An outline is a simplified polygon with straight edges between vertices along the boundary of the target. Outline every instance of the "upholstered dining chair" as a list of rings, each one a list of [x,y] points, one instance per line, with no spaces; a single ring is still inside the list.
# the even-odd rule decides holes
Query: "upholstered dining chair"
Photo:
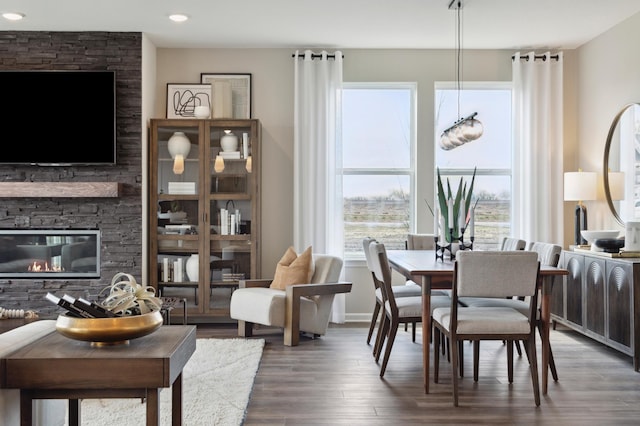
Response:
[[[524,250],[526,246],[526,241],[521,239],[510,237],[503,237],[500,248],[500,250],[505,251]]]
[[[370,237],[365,237],[363,240],[363,249],[368,269],[372,276],[372,280],[374,287],[375,299],[375,303],[368,333],[367,340],[367,344],[370,344],[374,332],[378,323],[379,317],[381,323],[382,319],[380,315],[384,305],[381,288],[373,275],[373,271],[370,257],[369,244],[376,240]],[[404,297],[421,297],[421,287],[413,283],[413,285],[397,286],[393,286],[392,292],[393,290],[395,298]],[[415,341],[416,332],[415,327],[415,323],[413,323],[412,334],[412,341]],[[374,343],[374,357],[377,355],[375,351],[378,345]]]
[[[537,254],[531,251],[517,251],[461,251],[457,253],[455,262],[451,306],[436,308],[433,312],[434,338],[434,346],[438,345],[442,336],[449,338],[452,349],[456,347],[460,341],[501,340],[507,343],[508,375],[509,382],[513,382],[513,341],[526,341],[535,404],[539,407],[540,401],[535,336],[535,330],[537,306],[537,282],[540,268]],[[476,297],[488,297],[505,299],[509,297],[525,297],[529,304],[529,309],[526,316],[516,309],[505,307],[464,307],[458,305],[458,298],[463,296]],[[453,394],[453,405],[458,407],[458,366],[461,361],[457,350],[451,350]],[[434,350],[434,382],[437,383],[439,378],[439,352]]]
[[[484,298],[460,298],[461,303],[465,306],[476,307],[507,307],[515,309],[524,314],[528,313],[529,305],[528,301],[523,298],[510,298],[506,299]],[[560,256],[562,249],[561,245],[539,242],[533,242],[529,244],[528,250],[537,253],[538,259],[541,265],[552,266],[556,267],[558,265]],[[474,351],[474,378],[477,382],[478,376],[478,366],[479,342],[475,342]],[[553,353],[549,345],[550,350],[549,365],[553,378],[556,382],[558,378],[557,370],[553,356]],[[540,307],[539,302],[536,317],[536,325],[541,336],[543,334]],[[519,355],[521,355],[520,344],[516,341],[515,346]]]
[[[405,248],[408,250],[435,250],[435,238],[434,234],[425,234],[409,233],[405,242]]]
[[[408,322],[415,323],[422,321],[422,296],[396,298],[393,291],[391,271],[384,244],[372,240],[369,245],[369,258],[371,263],[372,275],[381,290],[383,301],[383,310],[374,352],[378,362],[384,346],[384,354],[380,370],[380,377],[384,376],[399,324]],[[451,299],[447,296],[431,296],[431,303],[432,310],[440,306],[449,306]],[[422,344],[430,345],[429,341]]]
[[[238,320],[238,334],[242,337],[252,337],[254,324],[284,328],[284,345],[289,346],[298,346],[301,331],[317,337],[324,335],[328,327],[334,294],[351,292],[352,282],[339,282],[343,261],[339,257],[323,254],[313,254],[314,271],[309,283],[288,285],[285,290],[269,287],[273,279],[251,280],[243,280],[239,282],[239,288],[232,293],[230,305],[230,318]]]

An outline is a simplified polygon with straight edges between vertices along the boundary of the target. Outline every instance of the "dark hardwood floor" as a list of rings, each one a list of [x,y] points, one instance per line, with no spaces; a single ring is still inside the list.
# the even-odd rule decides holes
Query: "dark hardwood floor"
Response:
[[[252,393],[244,426],[261,425],[383,425],[472,424],[615,425],[640,425],[640,374],[633,370],[631,358],[566,329],[551,331],[551,341],[559,376],[559,382],[550,381],[548,395],[542,396],[541,406],[535,407],[526,357],[516,358],[514,362],[514,383],[509,386],[506,376],[506,347],[499,342],[482,342],[479,383],[474,383],[472,376],[472,344],[465,344],[465,377],[460,380],[460,407],[452,406],[450,364],[444,360],[440,367],[440,383],[430,385],[430,394],[425,394],[422,385],[421,333],[413,344],[410,333],[399,330],[384,378],[379,378],[379,366],[371,355],[372,347],[366,344],[367,324],[332,326],[325,336],[314,340],[304,337],[298,347],[287,347],[282,344],[282,333],[274,329],[260,329],[254,338],[265,338],[266,344]],[[231,325],[202,326],[198,327],[198,337],[236,338],[236,328]]]

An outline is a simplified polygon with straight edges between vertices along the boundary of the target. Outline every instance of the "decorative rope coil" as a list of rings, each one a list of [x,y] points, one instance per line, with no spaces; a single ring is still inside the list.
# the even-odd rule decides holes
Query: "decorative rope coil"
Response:
[[[121,272],[114,275],[110,286],[105,288],[102,292],[109,289],[109,294],[102,303],[103,306],[118,315],[136,315],[159,311],[162,305],[161,299],[155,296],[155,289],[150,286],[143,286],[137,283],[135,279],[132,275]]]

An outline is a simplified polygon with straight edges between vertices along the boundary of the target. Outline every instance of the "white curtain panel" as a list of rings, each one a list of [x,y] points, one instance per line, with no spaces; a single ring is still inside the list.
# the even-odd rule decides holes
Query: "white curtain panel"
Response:
[[[324,51],[316,53],[307,50],[303,52],[296,51],[294,58],[295,95],[294,107],[294,247],[299,252],[311,245],[316,253],[332,254],[344,258],[342,230],[342,186],[340,171],[342,160],[340,155],[342,67],[343,63],[342,53],[338,51],[331,53]],[[334,301],[331,322],[341,323],[345,322],[345,294],[337,294]]]
[[[514,156],[513,191],[514,225],[513,235],[521,239],[561,244],[563,240],[563,142],[562,100],[563,88],[562,72],[563,68],[563,57],[561,52],[552,54],[548,52],[541,54],[531,52],[524,55],[515,53],[512,66],[513,76],[513,102]],[[558,54],[558,60],[550,57]],[[534,59],[543,55],[544,59]]]

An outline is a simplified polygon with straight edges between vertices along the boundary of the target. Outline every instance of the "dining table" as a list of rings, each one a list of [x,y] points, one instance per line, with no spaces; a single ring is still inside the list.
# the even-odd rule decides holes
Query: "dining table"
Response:
[[[447,255],[442,258],[436,259],[436,250],[388,250],[387,255],[391,268],[405,277],[421,285],[422,289],[422,323],[423,359],[423,376],[425,393],[429,393],[430,347],[431,335],[431,291],[435,289],[451,289],[454,275],[454,261]],[[542,345],[542,391],[543,395],[547,393],[550,349],[549,339],[550,325],[550,306],[553,284],[556,279],[569,274],[566,269],[541,264],[538,282],[538,286],[541,291],[541,313],[542,331],[541,335]]]

